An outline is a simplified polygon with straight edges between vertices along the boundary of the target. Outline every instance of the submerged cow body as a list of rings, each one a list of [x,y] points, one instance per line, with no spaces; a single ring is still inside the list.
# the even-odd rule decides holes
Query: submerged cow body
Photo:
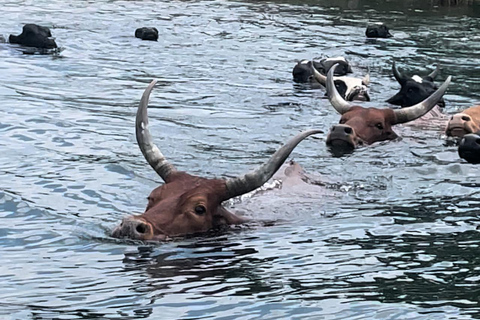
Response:
[[[256,170],[236,178],[225,179],[209,179],[196,176],[178,170],[166,159],[152,140],[148,127],[148,116],[147,111],[148,99],[156,81],[152,81],[145,91],[139,105],[136,118],[136,132],[137,142],[146,160],[163,180],[165,183],[153,190],[148,198],[148,204],[143,214],[124,218],[121,224],[113,230],[112,236],[118,238],[127,238],[139,240],[162,240],[172,237],[205,232],[218,227],[243,223],[245,219],[232,213],[222,206],[222,202],[257,189],[273,176],[298,143],[310,135],[323,132],[319,130],[312,130],[303,132],[290,139],[285,145],[278,149],[266,163]]]
[[[9,36],[9,42],[14,44],[18,44],[29,47],[33,47],[41,49],[54,49],[58,47],[54,39],[52,39],[52,35],[50,29],[47,27],[40,26],[35,24],[25,24],[21,34],[17,36],[13,34]]]
[[[480,131],[474,133],[466,134],[461,140],[459,144],[458,149],[459,156],[465,160],[470,163],[479,164],[480,162]]]
[[[471,107],[463,111],[453,115],[449,121],[446,128],[445,132],[447,136],[456,137],[462,137],[467,134],[475,133],[480,131],[480,105]]]
[[[327,137],[327,145],[332,147],[352,150],[358,146],[366,144],[371,144],[375,142],[395,139],[397,136],[391,127],[395,125],[412,121],[422,116],[433,108],[443,96],[451,80],[450,75],[438,90],[421,102],[412,106],[401,109],[395,109],[387,108],[383,109],[371,108],[366,108],[359,106],[355,106],[344,100],[335,87],[333,74],[330,71],[327,76],[327,92],[329,100],[333,107],[342,115],[339,124],[332,127]]]
[[[324,58],[319,61],[302,60],[297,63],[292,70],[293,80],[298,83],[310,83],[315,80],[313,75],[312,64],[318,70],[326,74],[334,64],[339,64],[335,69],[335,75],[342,76],[352,72],[351,66],[348,61],[343,57],[333,57],[331,58]]]

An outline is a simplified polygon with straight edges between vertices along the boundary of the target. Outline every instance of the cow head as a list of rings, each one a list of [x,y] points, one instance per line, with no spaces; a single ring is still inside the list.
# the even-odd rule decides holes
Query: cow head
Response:
[[[159,34],[158,29],[157,29],[154,27],[144,27],[140,28],[137,28],[135,31],[135,37],[144,40],[153,41],[157,41],[158,39]]]
[[[388,27],[384,24],[379,22],[380,23],[376,23],[368,25],[366,30],[365,33],[366,37],[371,38],[386,38],[393,37],[393,36],[389,31]]]
[[[471,133],[464,136],[460,142],[458,149],[459,156],[464,159],[468,162],[477,164],[480,163],[480,130],[476,133]]]
[[[292,70],[293,80],[298,83],[308,83],[312,81],[315,81],[313,76],[312,63],[316,69],[325,74],[334,64],[338,64],[335,70],[335,75],[345,75],[352,72],[351,66],[347,60],[343,57],[334,57],[332,58],[324,58],[319,61],[302,60],[297,63]]]
[[[425,77],[422,78],[418,76],[408,77],[401,73],[396,67],[395,60],[392,65],[392,71],[395,78],[401,86],[401,90],[385,102],[403,107],[408,107],[417,104],[425,99],[438,89],[438,88],[433,82],[439,71],[439,67],[437,66],[436,70]],[[439,106],[443,108],[446,105],[442,97],[438,103]]]
[[[336,88],[338,92],[345,100],[350,101],[370,101],[370,99],[367,86],[370,80],[368,73],[364,78],[361,79],[352,77],[342,76],[338,77],[334,77],[334,83]],[[311,64],[312,72],[314,77],[318,82],[324,86],[326,86],[327,81],[327,77],[319,72],[313,64]]]
[[[57,45],[53,39],[49,28],[41,26],[34,24],[26,24],[23,28],[22,32],[19,36],[11,35],[9,37],[9,42],[11,43],[20,44],[25,46],[46,49],[52,49],[57,48]]]
[[[240,177],[227,179],[207,179],[179,171],[166,159],[157,146],[153,143],[151,135],[148,129],[148,116],[147,111],[148,99],[156,81],[152,81],[145,91],[140,102],[136,118],[136,132],[137,142],[146,160],[165,182],[162,186],[158,187],[152,191],[148,198],[148,204],[143,214],[124,218],[121,224],[113,230],[112,236],[118,238],[127,238],[141,240],[162,240],[170,237],[205,232],[214,228],[226,225],[242,223],[246,220],[230,212],[222,206],[222,202],[232,198],[252,191],[264,184],[275,173],[298,143],[310,135],[321,132],[321,130],[311,130],[300,133],[275,152],[269,160],[258,169]]]
[[[446,135],[454,137],[462,137],[467,134],[476,132],[480,130],[480,105],[466,109],[462,112],[453,115],[449,121],[446,128]]]
[[[330,71],[327,76],[327,93],[330,102],[338,112],[342,115],[339,124],[332,127],[327,139],[327,145],[334,147],[347,147],[354,148],[363,144],[370,144],[379,141],[390,140],[398,137],[392,129],[393,125],[412,121],[422,116],[435,106],[446,90],[452,78],[449,76],[442,86],[430,96],[420,103],[413,106],[401,109],[387,109],[365,108],[358,106],[353,106],[342,97],[338,92],[334,83],[334,77]]]

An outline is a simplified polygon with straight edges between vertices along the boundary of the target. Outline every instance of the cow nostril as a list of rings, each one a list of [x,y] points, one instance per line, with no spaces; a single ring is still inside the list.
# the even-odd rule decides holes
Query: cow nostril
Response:
[[[462,120],[465,121],[470,121],[470,118],[466,116],[462,116]]]
[[[141,223],[142,224],[138,224],[136,227],[136,231],[141,234],[146,233],[147,230],[147,226],[145,224]]]
[[[352,128],[348,127],[347,127],[344,129],[345,133],[350,134],[354,133],[353,132]]]

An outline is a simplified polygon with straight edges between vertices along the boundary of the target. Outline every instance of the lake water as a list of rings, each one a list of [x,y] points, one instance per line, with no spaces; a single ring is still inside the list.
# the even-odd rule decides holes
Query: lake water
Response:
[[[149,192],[161,182],[140,153],[134,137],[134,115],[143,90],[154,77],[160,80],[151,97],[150,112],[151,131],[164,154],[180,169],[203,176],[231,177],[243,174],[264,162],[282,142],[307,127],[328,130],[340,117],[323,97],[325,91],[292,83],[291,71],[297,60],[342,55],[351,61],[356,76],[362,76],[370,68],[372,102],[364,104],[379,107],[400,88],[390,72],[393,61],[408,74],[426,74],[441,64],[440,83],[450,74],[454,78],[445,97],[448,114],[480,102],[480,4],[436,6],[437,1],[174,1],[32,1],[2,0],[1,35],[19,34],[24,23],[36,23],[50,27],[62,52],[54,55],[24,54],[18,46],[0,43],[0,185],[0,319],[474,319],[480,318],[480,233],[480,167],[459,159],[455,145],[445,140],[442,120],[420,126],[400,126],[395,129],[400,139],[363,148],[343,157],[333,157],[325,145],[326,134],[303,141],[291,156],[319,179],[317,184],[289,190],[275,190],[227,204],[259,222],[225,232],[152,245],[112,239],[108,233],[126,215],[143,212]],[[385,21],[395,38],[366,40],[364,32],[368,22]],[[134,37],[135,28],[154,25],[160,32],[159,42],[142,41]]]

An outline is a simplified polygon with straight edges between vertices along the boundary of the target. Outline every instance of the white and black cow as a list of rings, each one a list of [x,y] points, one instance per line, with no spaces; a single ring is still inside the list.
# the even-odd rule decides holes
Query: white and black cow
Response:
[[[324,58],[319,61],[309,60],[304,59],[298,62],[294,67],[292,73],[294,81],[298,83],[309,83],[316,80],[313,75],[312,64],[320,72],[326,75],[328,71],[333,65],[338,64],[335,70],[335,75],[342,76],[352,72],[351,66],[347,60],[343,57],[334,57],[330,58]]]
[[[439,71],[439,67],[437,66],[436,70],[424,77],[417,76],[409,77],[403,74],[398,70],[394,61],[392,65],[392,71],[395,78],[401,86],[401,88],[399,92],[387,100],[385,102],[403,107],[408,107],[416,104],[422,101],[438,89],[438,87],[433,82]],[[445,105],[443,98],[436,104],[442,109]]]
[[[476,132],[465,135],[460,142],[458,149],[459,156],[464,159],[468,162],[477,164],[480,163],[480,131]]]
[[[334,82],[335,86],[339,94],[347,101],[370,101],[370,98],[367,87],[370,81],[369,74],[368,74],[361,79],[352,77],[344,76],[334,76]],[[311,65],[312,70],[315,80],[321,84],[326,87],[327,77],[318,71],[315,66]]]

